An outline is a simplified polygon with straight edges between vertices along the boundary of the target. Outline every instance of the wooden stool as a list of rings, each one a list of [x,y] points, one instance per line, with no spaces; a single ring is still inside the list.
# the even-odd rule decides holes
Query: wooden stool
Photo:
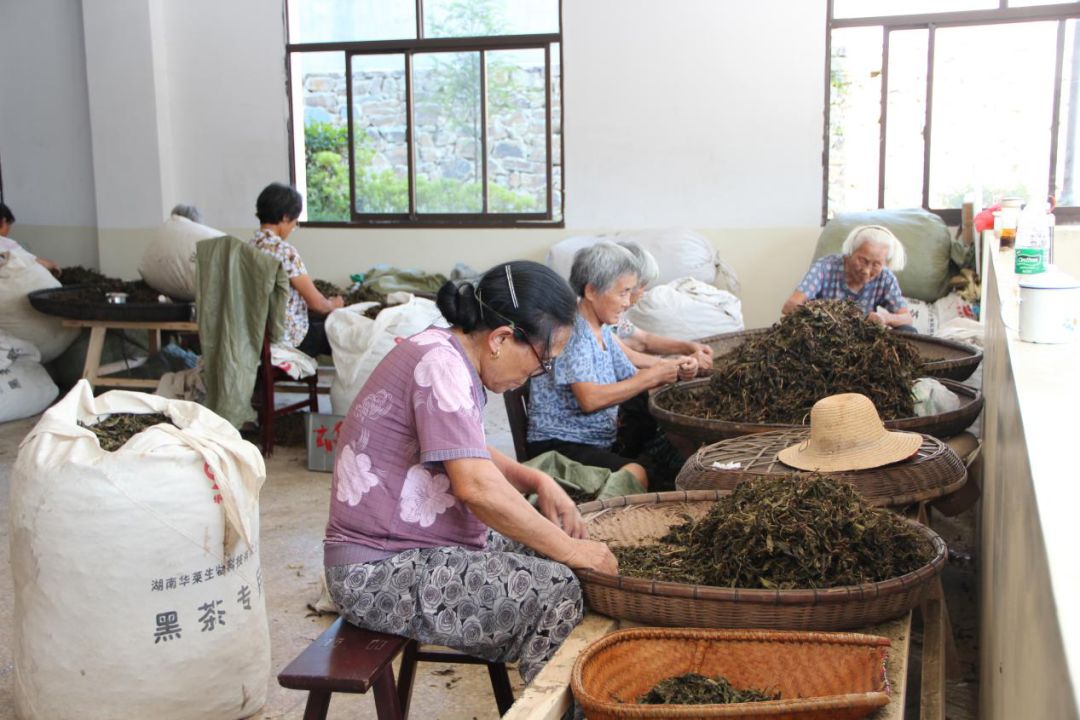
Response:
[[[416,641],[403,637],[363,630],[339,618],[278,675],[279,684],[285,688],[310,691],[303,720],[326,720],[331,693],[364,693],[373,688],[378,720],[404,720],[408,715],[416,664],[420,661],[449,663],[486,664],[500,715],[506,713],[514,701],[505,663],[489,661],[454,652],[421,651]],[[392,662],[399,653],[403,653],[398,682],[394,678]]]

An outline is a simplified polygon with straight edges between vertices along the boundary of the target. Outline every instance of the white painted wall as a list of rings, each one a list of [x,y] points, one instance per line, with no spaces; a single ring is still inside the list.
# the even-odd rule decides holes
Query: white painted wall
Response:
[[[825,3],[779,0],[735,4],[706,0],[568,0],[564,3],[566,228],[497,230],[354,230],[302,228],[295,239],[312,275],[337,282],[380,261],[446,272],[459,260],[483,268],[512,256],[542,259],[549,244],[568,236],[613,230],[678,226],[695,228],[711,239],[743,279],[745,312],[749,326],[769,323],[809,262],[820,216]],[[267,182],[289,178],[282,3],[269,0],[82,0],[102,271],[131,278],[153,230],[174,202],[191,202],[203,209],[207,223],[245,237],[254,226],[254,197]],[[44,161],[55,168],[63,163],[58,154],[47,152]],[[69,15],[78,16],[78,3],[68,0]]]
[[[68,264],[97,265],[96,215],[81,12],[78,0],[35,0],[31,2],[0,2],[0,159],[3,169],[5,200],[18,219],[12,237],[37,254]]]

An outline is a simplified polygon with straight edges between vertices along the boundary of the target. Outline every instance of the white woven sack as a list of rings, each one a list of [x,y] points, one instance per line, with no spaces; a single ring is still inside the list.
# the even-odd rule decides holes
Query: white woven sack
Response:
[[[409,295],[403,303],[383,309],[373,321],[362,314],[375,303],[360,303],[337,310],[327,317],[325,329],[333,354],[336,375],[331,385],[330,394],[333,414],[346,415],[353,401],[377,365],[399,341],[423,330],[443,318],[434,301]]]
[[[113,391],[96,398],[85,379],[44,415],[20,446],[11,483],[11,559],[14,581],[14,690],[17,715],[25,720],[116,720],[132,718],[232,720],[254,714],[265,702],[270,666],[269,637],[260,569],[258,495],[266,474],[262,456],[227,422],[202,406],[141,393]],[[118,412],[165,413],[177,427],[161,424],[141,432],[116,451],[104,452],[91,430],[78,426]]]
[[[155,239],[143,254],[138,269],[141,276],[150,286],[174,299],[189,301],[194,300],[196,291],[195,268],[196,243],[202,240],[221,237],[227,234],[212,227],[206,226],[179,215],[173,215],[157,230]]]
[[[21,250],[16,249],[0,253],[0,331],[34,344],[40,353],[42,362],[49,362],[59,355],[72,344],[80,332],[78,328],[64,328],[61,318],[40,313],[31,306],[27,294],[34,291],[60,287],[59,281],[29,254]]]
[[[40,353],[32,344],[0,332],[0,423],[32,416],[42,411],[57,397],[59,390],[48,373],[40,363]]]
[[[716,284],[719,260],[717,252],[709,240],[694,231],[683,229],[663,229],[659,230],[638,230],[591,236],[576,236],[562,240],[551,247],[546,258],[546,264],[568,280],[574,255],[579,250],[601,241],[617,242],[624,240],[634,241],[656,259],[660,273],[654,285],[665,284],[681,277],[691,277],[710,284]],[[728,287],[731,291],[738,292],[738,287]],[[729,283],[726,279],[721,284]]]
[[[654,287],[646,291],[639,301],[627,311],[627,319],[637,327],[648,332],[682,340],[694,340],[722,333],[739,331],[744,329],[740,300],[731,293],[693,278],[682,278],[671,283]]]

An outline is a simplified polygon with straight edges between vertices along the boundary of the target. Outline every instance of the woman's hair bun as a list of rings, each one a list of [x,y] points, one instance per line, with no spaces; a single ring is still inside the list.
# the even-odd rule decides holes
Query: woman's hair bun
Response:
[[[475,329],[480,319],[480,306],[474,294],[474,286],[470,283],[466,283],[458,287],[453,281],[447,281],[440,289],[437,295],[436,304],[445,319],[451,324],[460,328],[466,332],[470,332]]]

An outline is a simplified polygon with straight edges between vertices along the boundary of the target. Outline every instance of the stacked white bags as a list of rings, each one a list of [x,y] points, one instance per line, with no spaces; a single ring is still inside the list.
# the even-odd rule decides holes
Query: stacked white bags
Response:
[[[30,343],[40,352],[41,362],[50,362],[70,346],[79,334],[79,328],[64,328],[60,318],[40,313],[31,306],[27,296],[30,292],[60,287],[60,282],[54,277],[28,253],[16,249],[0,253],[0,331]]]
[[[59,390],[45,369],[40,363],[40,354],[34,345],[0,331],[0,423],[29,417],[41,412],[57,397]]]

